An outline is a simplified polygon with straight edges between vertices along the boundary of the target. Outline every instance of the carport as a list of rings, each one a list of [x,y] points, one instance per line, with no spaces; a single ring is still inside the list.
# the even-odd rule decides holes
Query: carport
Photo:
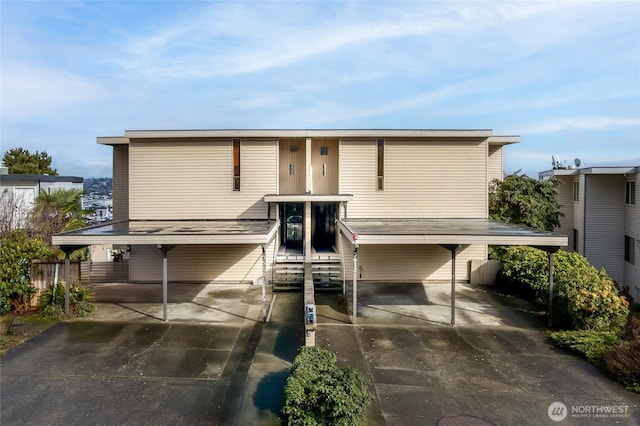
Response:
[[[499,222],[487,219],[450,219],[343,219],[339,221],[339,231],[352,243],[353,259],[352,313],[352,323],[357,323],[358,291],[358,248],[362,245],[393,245],[416,244],[437,245],[451,252],[451,311],[450,315],[451,325],[455,325],[455,291],[456,283],[455,270],[456,254],[459,249],[467,245],[475,244],[498,245],[529,245],[548,252],[549,262],[549,323],[551,323],[553,288],[553,255],[559,248],[568,244],[568,237],[558,233],[542,231],[518,225]]]
[[[168,252],[179,245],[218,245],[235,244],[260,245],[262,250],[262,279],[263,313],[266,309],[267,262],[266,257],[267,248],[272,242],[278,231],[279,221],[275,220],[212,220],[190,221],[119,221],[62,233],[53,236],[53,243],[61,248],[65,254],[65,312],[69,314],[70,280],[70,253],[77,249],[95,244],[136,245],[156,246],[162,253],[162,268],[163,304],[163,320],[167,322],[168,278]]]

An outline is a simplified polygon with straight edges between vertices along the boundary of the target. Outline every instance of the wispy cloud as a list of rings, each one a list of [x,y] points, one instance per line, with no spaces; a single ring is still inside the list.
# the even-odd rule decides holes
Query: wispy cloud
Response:
[[[528,125],[524,124],[505,131],[510,132],[516,132],[522,134],[550,134],[568,130],[579,129],[585,130],[613,128],[628,127],[640,127],[640,116],[628,118],[624,117],[591,116],[593,117],[583,117],[571,118],[553,119]]]

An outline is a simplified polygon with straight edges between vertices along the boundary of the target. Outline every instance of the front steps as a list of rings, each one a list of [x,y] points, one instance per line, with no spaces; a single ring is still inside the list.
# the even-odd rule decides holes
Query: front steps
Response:
[[[338,291],[342,289],[342,266],[339,254],[333,253],[314,253],[311,257],[311,273],[316,291]],[[304,285],[305,261],[303,255],[292,255],[283,254],[278,255],[274,266],[273,285],[274,290],[281,291],[302,291]]]

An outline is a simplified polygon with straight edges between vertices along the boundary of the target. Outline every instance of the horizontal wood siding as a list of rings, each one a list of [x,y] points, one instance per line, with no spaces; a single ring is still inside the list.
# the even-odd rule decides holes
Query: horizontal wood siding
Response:
[[[361,245],[358,251],[358,273],[359,279],[370,281],[391,281],[395,282],[406,281],[414,282],[431,281],[446,281],[451,279],[451,252],[439,246],[433,245]],[[469,281],[469,264],[471,260],[487,259],[486,245],[469,245],[458,251],[456,257],[456,281]],[[342,242],[344,250],[343,257],[346,281],[351,281],[353,276],[353,259],[351,242],[343,235]]]
[[[277,192],[277,141],[241,141],[241,191],[233,191],[233,155],[232,140],[184,140],[137,143],[133,140],[130,145],[130,219],[228,219],[243,218],[252,219],[267,218],[266,205],[263,200],[265,194]]]
[[[489,145],[488,150],[488,162],[487,166],[488,170],[488,181],[490,182],[494,179],[502,180],[504,178],[503,165],[503,145]]]
[[[563,216],[559,218],[560,226],[554,230],[568,236],[568,246],[562,248],[571,250],[573,246],[574,211],[573,200],[573,176],[557,176],[556,179],[560,180],[560,183],[557,188],[557,198],[560,205],[560,210]]]
[[[252,282],[262,276],[262,251],[260,245],[213,245],[209,246],[191,245],[176,246],[168,254],[168,280],[174,282],[197,282],[201,283],[230,282]],[[133,246],[131,253],[131,282],[162,282],[162,252],[154,246]],[[275,243],[269,246],[266,258],[269,278]]]
[[[624,202],[624,175],[587,175],[586,180],[586,203],[587,211],[585,225],[586,242],[585,255],[591,264],[599,268],[604,268],[612,279],[622,283],[624,270],[624,209],[619,208]]]
[[[313,181],[313,194],[334,194],[338,193],[339,172],[338,167],[338,139],[321,138],[312,140],[312,154],[311,154]],[[327,155],[321,155],[321,147],[327,147]],[[323,176],[323,169],[327,172]]]
[[[384,157],[384,191],[376,191],[376,143],[374,139],[358,141],[340,141],[340,192],[354,194],[354,199],[348,203],[348,218],[444,218],[449,217],[466,218],[487,218],[487,204],[486,143],[445,141],[413,141],[385,140]]]
[[[304,194],[306,186],[306,140],[299,138],[284,138],[279,141],[280,162],[279,168],[279,194]],[[290,164],[293,164],[293,174],[290,174]],[[292,147],[298,150],[292,151]]]
[[[129,145],[114,145],[113,148],[112,192],[113,204],[113,220],[116,221],[129,219]]]
[[[571,199],[573,200],[573,181],[579,181],[579,201],[571,201],[573,208],[574,228],[578,230],[578,235],[577,252],[584,255],[585,246],[584,244],[585,240],[584,211],[585,207],[584,202],[585,196],[584,192],[585,184],[585,174],[574,178],[571,182]]]
[[[624,261],[624,279],[623,284],[629,286],[635,301],[640,301],[640,194],[640,174],[634,174],[632,175],[627,175],[626,180],[635,180],[636,184],[636,205],[625,205],[625,235],[635,238],[635,265]]]

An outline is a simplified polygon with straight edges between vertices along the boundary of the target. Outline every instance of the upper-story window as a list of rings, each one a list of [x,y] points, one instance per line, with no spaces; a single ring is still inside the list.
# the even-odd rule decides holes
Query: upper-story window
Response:
[[[380,190],[384,190],[384,139],[377,139],[376,143],[377,145],[377,184],[376,189],[382,191]]]
[[[635,205],[636,191],[636,182],[634,181],[626,181],[625,184],[625,204],[630,205]]]
[[[240,191],[240,139],[233,139],[233,191]]]
[[[578,182],[577,180],[573,182],[573,201],[579,201],[579,189],[580,191],[579,180]]]
[[[625,235],[624,246],[624,260],[634,265],[635,263],[635,238]]]

